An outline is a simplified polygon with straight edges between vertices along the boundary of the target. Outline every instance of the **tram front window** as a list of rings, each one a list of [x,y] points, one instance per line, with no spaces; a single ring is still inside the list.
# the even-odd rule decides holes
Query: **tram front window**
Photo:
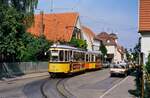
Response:
[[[59,57],[58,50],[52,50],[51,53],[51,61],[58,61],[59,59]]]
[[[58,61],[58,56],[52,56],[51,59],[53,61]]]

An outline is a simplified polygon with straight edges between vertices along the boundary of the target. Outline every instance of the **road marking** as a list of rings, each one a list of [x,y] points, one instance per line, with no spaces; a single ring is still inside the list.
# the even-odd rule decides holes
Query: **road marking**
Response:
[[[104,93],[104,94],[99,97],[100,98],[102,98],[111,91],[115,88],[121,84],[126,80],[130,77],[129,76],[127,77],[119,82],[119,83],[115,85]]]

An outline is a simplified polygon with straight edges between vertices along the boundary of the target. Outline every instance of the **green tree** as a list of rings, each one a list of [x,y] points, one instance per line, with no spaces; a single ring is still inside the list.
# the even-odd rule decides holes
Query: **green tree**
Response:
[[[108,55],[107,54],[107,49],[103,43],[104,42],[102,42],[99,49],[101,52],[103,56],[104,59],[104,56]]]
[[[69,43],[70,45],[78,48],[85,49],[86,50],[87,49],[87,45],[86,41],[81,39],[76,39],[74,36]]]
[[[29,33],[26,33],[24,36],[24,43],[26,47],[24,51],[23,49],[21,52],[21,60],[24,61],[41,61],[46,60],[49,58],[45,56],[44,53],[44,52],[48,50],[48,49],[51,45],[52,43],[46,40],[44,36],[38,37],[32,37],[34,36]]]
[[[34,8],[37,6],[38,0],[0,0],[0,5],[10,6],[13,7],[18,11],[23,12],[21,11],[26,12],[34,12]]]
[[[14,7],[9,6],[9,7],[5,5],[1,5],[0,8],[0,28],[0,61],[2,62],[7,61],[28,61],[40,59],[40,60],[44,59],[43,56],[44,58],[43,53],[44,55],[43,51],[47,51],[44,49],[48,49],[48,48],[50,44],[44,37],[37,37],[37,38],[28,33],[26,33],[26,24],[24,24],[24,13],[21,13],[17,11]]]
[[[125,49],[126,56],[128,61],[131,61],[132,57],[131,59],[131,55],[127,49]]]
[[[149,53],[148,60],[146,63],[146,69],[150,75],[150,55]]]
[[[150,98],[150,81],[147,79],[145,82],[145,97],[143,98]],[[145,69],[146,69],[148,73],[146,74],[150,74],[150,53],[148,56],[148,61],[146,63]]]
[[[34,8],[36,7],[38,0],[0,0],[0,51],[0,61],[10,61],[20,59],[20,55],[19,57],[20,52],[26,48],[24,45],[23,40],[22,42],[22,37],[26,32],[27,27],[31,26],[32,22],[33,22],[33,18]]]
[[[139,58],[140,48],[140,40],[135,46],[131,52],[133,53],[131,53],[133,56],[132,61],[134,61],[138,62]]]
[[[34,18],[34,10],[37,6],[38,2],[38,0],[0,0],[0,6],[4,6],[13,8],[19,13],[25,17],[22,19],[22,22],[27,25],[25,26],[28,27],[32,25]]]
[[[5,6],[0,6],[0,24],[1,22],[0,27],[0,50],[1,50],[0,52],[1,60],[8,59],[6,60],[13,59],[15,56],[16,58],[17,53],[19,53],[19,52],[24,46],[22,40],[22,36],[25,32],[26,31],[25,26],[22,22],[23,16],[18,13],[14,8]]]

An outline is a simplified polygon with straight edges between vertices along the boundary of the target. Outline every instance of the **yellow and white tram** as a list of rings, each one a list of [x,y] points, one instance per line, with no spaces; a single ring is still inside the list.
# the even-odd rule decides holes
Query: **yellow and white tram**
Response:
[[[85,51],[77,48],[64,45],[53,45],[49,48],[48,52],[50,56],[50,59],[48,67],[48,72],[49,72],[51,76],[58,74],[65,73],[65,74],[78,72],[87,70],[98,69],[102,68],[101,58],[101,54],[99,52],[93,51]]]

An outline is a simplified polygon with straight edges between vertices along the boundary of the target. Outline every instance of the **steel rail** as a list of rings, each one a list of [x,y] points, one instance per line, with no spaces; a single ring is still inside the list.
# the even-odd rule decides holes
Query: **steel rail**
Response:
[[[65,83],[69,78],[65,78],[67,79],[63,79],[58,81],[56,86],[57,90],[60,94],[66,98],[76,98],[67,88],[66,90]]]

